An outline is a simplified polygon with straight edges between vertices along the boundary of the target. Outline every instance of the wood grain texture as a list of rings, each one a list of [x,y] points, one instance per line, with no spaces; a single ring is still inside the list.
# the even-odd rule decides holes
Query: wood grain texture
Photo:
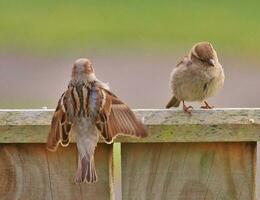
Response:
[[[117,199],[156,200],[160,199],[187,200],[255,200],[255,175],[256,141],[260,140],[260,108],[254,109],[228,109],[206,110],[194,110],[191,118],[180,110],[134,110],[135,114],[147,125],[150,135],[146,138],[140,139],[125,137],[118,137],[115,142],[122,142],[121,144],[111,145],[99,144],[95,154],[96,165],[99,181],[95,184],[88,184],[78,185],[74,184],[74,177],[76,170],[76,161],[77,155],[75,143],[66,148],[59,148],[56,153],[46,152],[44,144],[48,133],[53,110],[0,110],[0,200],[23,199],[69,200],[86,199]],[[234,141],[229,144],[225,141]],[[14,143],[27,143],[25,144],[12,144]],[[121,174],[115,171],[120,170]]]
[[[119,142],[197,142],[201,141],[205,142],[210,141],[260,141],[260,108],[252,108],[250,109],[226,109],[204,110],[193,110],[191,117],[179,109],[173,110],[134,110],[135,114],[147,125],[150,133],[149,137],[141,139],[126,137],[119,137],[114,141]],[[0,110],[0,143],[45,143],[53,111],[54,110]]]
[[[62,200],[76,200],[89,199],[106,200],[110,199],[109,189],[108,164],[108,158],[110,146],[103,144],[99,144],[95,153],[95,157],[99,181],[94,184],[84,184],[80,185],[74,183],[74,176],[76,172],[76,158],[77,154],[75,145],[73,144],[66,148],[59,148],[57,152],[54,153],[45,151],[45,145],[41,144],[1,144],[0,149],[0,200],[7,200],[17,199],[26,200]]]
[[[256,142],[251,143],[165,143],[143,144],[122,144],[122,176],[123,200],[179,200],[255,200],[255,158]]]
[[[30,147],[26,145],[21,145],[21,146],[13,144],[3,145],[1,143],[0,150],[0,175],[1,173],[0,180],[0,200],[26,199],[42,199],[51,200],[52,198],[50,183],[49,179],[48,164],[45,152],[41,146],[35,145],[31,145]]]

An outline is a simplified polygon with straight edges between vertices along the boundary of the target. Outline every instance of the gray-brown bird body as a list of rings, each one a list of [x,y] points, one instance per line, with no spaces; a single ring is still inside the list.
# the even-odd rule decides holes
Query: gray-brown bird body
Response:
[[[181,101],[199,101],[201,102],[206,99],[215,95],[223,86],[225,77],[223,69],[220,63],[219,63],[217,55],[211,44],[206,42],[202,42],[194,45],[190,52],[188,56],[184,57],[183,59],[173,70],[170,77],[170,86],[172,90],[173,96],[172,98],[166,107],[178,107]]]
[[[108,85],[98,80],[95,75],[90,61],[86,59],[78,59],[73,67],[72,76],[68,89],[61,97],[53,117],[50,131],[47,143],[47,148],[52,151],[56,150],[59,143],[63,146],[68,146],[72,134],[76,134],[76,140],[78,152],[78,167],[76,175],[76,182],[80,183],[83,182],[91,183],[97,181],[97,176],[95,168],[94,155],[95,150],[100,134],[106,143],[111,143],[115,137],[119,134],[141,137],[145,137],[147,134],[143,124],[136,118],[130,108],[109,91]]]

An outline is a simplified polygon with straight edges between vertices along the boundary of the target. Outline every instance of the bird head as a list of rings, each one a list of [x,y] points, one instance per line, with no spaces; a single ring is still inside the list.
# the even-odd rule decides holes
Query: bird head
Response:
[[[96,80],[94,69],[90,60],[86,58],[80,58],[75,61],[72,71],[72,79],[77,80],[86,80],[88,82],[92,82]]]
[[[211,43],[207,42],[202,42],[195,44],[192,48],[190,52],[190,59],[191,59],[193,63],[198,63],[196,64],[201,65],[207,67],[214,67],[218,63],[218,59],[217,54],[213,47]]]

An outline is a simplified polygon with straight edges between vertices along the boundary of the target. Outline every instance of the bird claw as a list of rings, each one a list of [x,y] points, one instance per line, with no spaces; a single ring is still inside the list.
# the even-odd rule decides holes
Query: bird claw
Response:
[[[213,109],[215,107],[213,106],[201,106],[202,109]]]
[[[191,110],[189,110],[194,108],[192,106],[188,106],[188,107],[184,105],[183,107],[183,111],[191,116],[192,114],[191,115]]]
[[[210,105],[205,101],[204,100],[205,105],[200,107],[203,109],[213,109],[215,107]]]

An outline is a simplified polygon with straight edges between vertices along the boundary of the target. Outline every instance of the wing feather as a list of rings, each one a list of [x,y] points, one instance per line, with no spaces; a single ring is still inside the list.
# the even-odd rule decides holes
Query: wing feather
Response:
[[[57,106],[52,119],[51,124],[51,128],[48,137],[47,142],[47,146],[46,146],[48,150],[52,151],[56,151],[57,148],[59,143],[60,143],[61,139],[60,129],[60,125],[63,113],[62,114],[61,103],[61,99],[60,99]],[[62,97],[64,95],[63,93]]]
[[[77,91],[77,89],[78,88],[74,87],[72,89],[71,95],[72,94],[73,101],[76,101],[74,102],[75,108],[75,114],[78,115],[79,115],[80,111],[80,99],[79,95]]]
[[[47,143],[47,149],[51,151],[56,151],[57,147],[58,147],[59,143],[63,146],[67,146],[69,144],[71,137],[71,130],[73,123],[75,113],[74,112],[74,108],[75,108],[73,104],[72,89],[70,88],[65,92],[63,93],[59,101],[53,116],[51,124],[51,128],[48,136]]]
[[[147,135],[146,129],[140,120],[136,118],[136,117],[129,107],[111,92],[103,88],[99,88],[103,93],[103,99],[106,102],[103,102],[99,112],[99,116],[97,118],[97,127],[100,131],[102,136],[107,143],[111,143],[116,136],[120,134],[121,135],[127,135],[139,137],[146,137]]]

